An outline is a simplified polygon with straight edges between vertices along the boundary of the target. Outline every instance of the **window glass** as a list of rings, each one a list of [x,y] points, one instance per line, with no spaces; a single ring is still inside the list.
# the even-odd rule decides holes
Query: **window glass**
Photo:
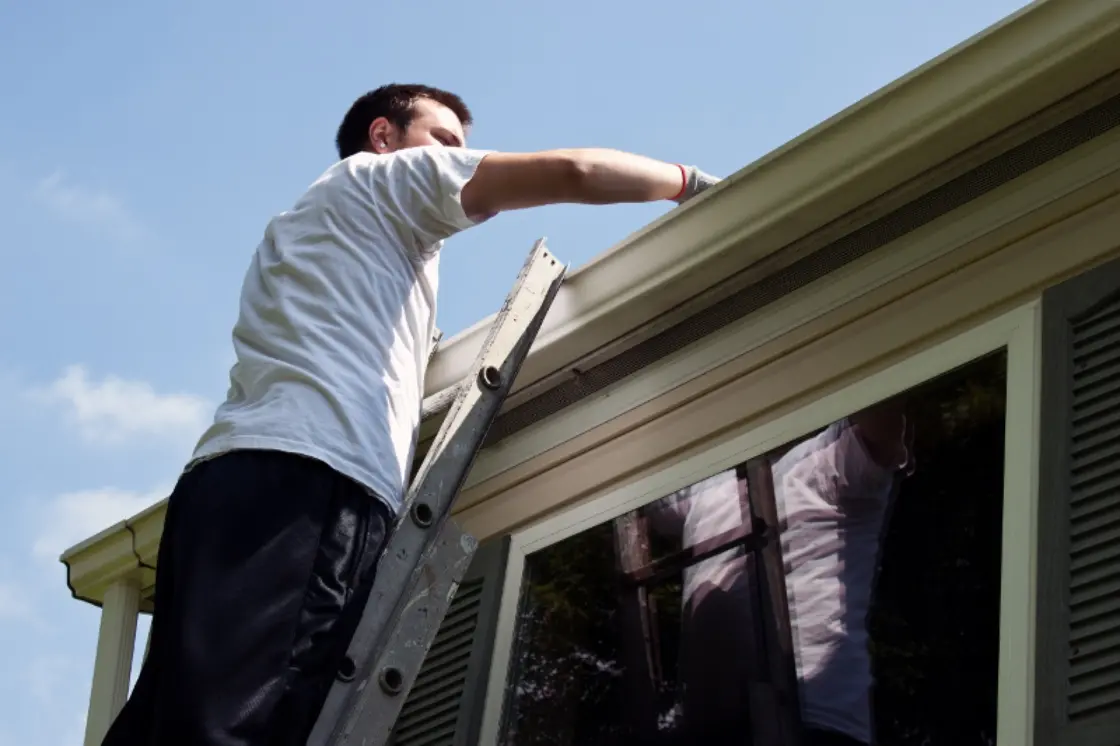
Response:
[[[995,742],[1006,360],[1002,353],[986,357],[620,517],[527,556],[503,725],[506,746],[618,744],[745,744],[788,746],[800,728],[804,744],[876,744],[970,746]]]

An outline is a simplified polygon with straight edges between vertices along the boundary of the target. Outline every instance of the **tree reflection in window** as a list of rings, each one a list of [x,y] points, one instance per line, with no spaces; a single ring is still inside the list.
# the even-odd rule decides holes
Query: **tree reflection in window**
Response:
[[[756,503],[769,488],[756,480],[760,468],[773,477],[784,559],[781,569],[793,612],[789,639],[797,655],[797,711],[807,728],[830,728],[837,732],[818,743],[867,743],[872,732],[876,744],[977,746],[995,741],[1006,360],[1002,353],[981,359],[751,462],[537,552],[527,558],[503,732],[506,746],[588,746],[619,743],[673,745],[730,743],[784,746],[794,742],[769,726],[781,713],[774,672],[768,670],[758,602],[761,566],[741,545],[751,537],[751,513],[740,512],[748,492]],[[882,542],[875,535],[864,585],[874,588],[868,613],[857,620],[841,614],[811,621],[820,604],[808,596],[838,594],[858,608],[858,580],[829,566],[859,565],[850,551],[805,553],[805,537],[837,517],[810,500],[798,502],[795,485],[821,483],[805,494],[870,494],[884,485],[844,459],[815,457],[860,422],[864,434],[876,426],[899,437],[875,442],[860,434],[861,454],[898,466],[883,517]],[[827,640],[813,663],[813,625],[823,624],[850,636],[850,650]],[[850,546],[858,532],[852,520],[871,505],[866,499],[845,503],[842,535]],[[861,665],[870,668],[864,707],[850,690],[859,688]],[[710,545],[717,537],[737,543],[723,549]]]

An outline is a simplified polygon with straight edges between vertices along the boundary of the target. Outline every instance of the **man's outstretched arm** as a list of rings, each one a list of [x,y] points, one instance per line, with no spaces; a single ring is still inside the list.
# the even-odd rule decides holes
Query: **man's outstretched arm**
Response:
[[[672,200],[682,203],[720,181],[692,167],[684,167],[620,151],[605,149],[566,149],[523,154],[490,153],[481,160],[473,176],[462,190],[461,203],[466,215],[489,216],[500,212],[561,203],[598,204],[633,203]]]

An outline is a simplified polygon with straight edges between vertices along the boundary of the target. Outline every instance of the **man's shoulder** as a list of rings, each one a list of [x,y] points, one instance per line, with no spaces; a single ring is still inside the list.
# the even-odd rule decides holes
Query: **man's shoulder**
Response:
[[[417,146],[382,154],[366,151],[361,151],[338,162],[328,169],[328,174],[333,170],[341,171],[390,169],[396,166],[415,167],[423,167],[431,165],[437,165],[448,158],[448,155],[453,149],[442,146]]]
[[[480,223],[486,216],[472,219],[464,213],[460,200],[463,188],[472,177],[477,164],[492,151],[438,146],[421,146],[383,154],[361,152],[332,164],[315,181],[300,201],[301,205],[316,208],[327,206],[333,211],[355,210],[380,214],[379,229],[384,230],[389,226],[421,248],[421,254],[437,251],[443,241],[458,232]]]
[[[362,180],[373,180],[390,179],[398,182],[411,179],[440,181],[445,177],[453,175],[457,177],[471,173],[481,160],[493,151],[468,148],[457,148],[434,145],[407,148],[385,154],[362,151],[337,162],[325,170],[316,183],[348,181],[358,177]]]
[[[378,154],[366,151],[359,152],[333,164],[325,170],[313,185],[322,188],[349,188],[358,183],[368,185],[390,181],[399,184],[413,180],[426,180],[441,168],[441,160],[429,147],[418,147],[387,154]]]

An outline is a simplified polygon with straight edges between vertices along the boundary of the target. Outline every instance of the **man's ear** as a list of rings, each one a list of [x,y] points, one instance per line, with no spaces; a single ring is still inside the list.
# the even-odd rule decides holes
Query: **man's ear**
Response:
[[[394,131],[393,125],[384,117],[378,117],[371,124],[368,131],[369,144],[372,151],[379,154],[390,152],[393,139]]]

